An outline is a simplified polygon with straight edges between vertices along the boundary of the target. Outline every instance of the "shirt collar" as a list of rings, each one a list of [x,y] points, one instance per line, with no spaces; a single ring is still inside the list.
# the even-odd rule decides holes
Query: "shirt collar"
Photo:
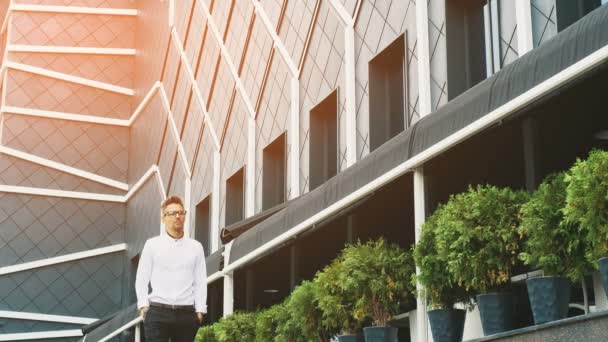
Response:
[[[180,242],[184,240],[185,236],[185,234],[180,238],[178,239],[174,238],[165,230],[164,229],[164,234],[162,234],[164,237],[170,241],[175,242]]]

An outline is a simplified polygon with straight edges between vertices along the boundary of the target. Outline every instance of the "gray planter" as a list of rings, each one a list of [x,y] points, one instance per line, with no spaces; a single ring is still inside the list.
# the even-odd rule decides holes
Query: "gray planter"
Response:
[[[555,277],[550,276],[546,277],[541,277],[531,278],[527,280],[528,294],[535,324],[540,324],[566,318],[568,313],[568,307],[570,299],[571,289],[570,283],[568,279],[564,277]]]
[[[511,330],[514,328],[514,321],[513,316],[514,308],[513,306],[514,298],[513,294],[501,292],[502,293],[493,293],[478,295],[477,298],[484,335],[487,336],[496,334]]]
[[[605,292],[608,297],[608,257],[605,257],[598,260],[599,271],[603,286]]]
[[[338,342],[364,342],[364,339],[362,334],[357,334],[355,335],[339,335],[337,338]]]
[[[434,342],[462,342],[466,311],[459,309],[436,309],[434,310],[428,311],[428,315]]]
[[[362,330],[364,330],[365,342],[397,342],[398,334],[398,329],[394,327],[367,327]]]

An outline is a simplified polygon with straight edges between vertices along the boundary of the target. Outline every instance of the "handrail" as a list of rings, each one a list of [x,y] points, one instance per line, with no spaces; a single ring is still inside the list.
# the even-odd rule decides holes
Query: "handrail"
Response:
[[[140,342],[140,335],[141,337],[140,329],[140,325],[143,321],[143,317],[137,317],[119,328],[103,338],[99,340],[99,342],[103,342],[107,341],[121,333],[126,330],[136,325],[135,330],[135,342]]]

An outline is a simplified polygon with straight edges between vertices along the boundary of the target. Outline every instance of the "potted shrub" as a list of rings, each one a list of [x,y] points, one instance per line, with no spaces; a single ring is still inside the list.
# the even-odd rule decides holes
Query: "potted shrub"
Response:
[[[536,324],[562,319],[567,317],[570,294],[570,280],[576,282],[581,281],[584,276],[591,268],[585,257],[585,245],[577,224],[563,220],[563,209],[565,205],[566,191],[567,186],[565,172],[548,176],[521,209],[521,224],[519,228],[519,233],[524,239],[523,250],[520,256],[524,263],[543,270],[545,276],[527,279],[528,294],[534,318]]]
[[[338,257],[332,261],[332,263],[324,268],[322,272],[318,272],[314,280],[317,288],[317,294],[318,306],[321,312],[321,327],[331,336],[337,335],[338,342],[359,342],[363,340],[361,333],[364,322],[363,319],[354,315],[354,303],[357,299],[351,290],[344,287],[344,281],[348,276],[344,270],[342,258]]]
[[[273,341],[276,336],[279,322],[281,318],[285,316],[285,308],[284,304],[277,304],[263,311],[259,312],[256,318],[255,337],[255,342],[264,342]]]
[[[463,287],[458,285],[451,274],[446,271],[447,259],[439,254],[436,243],[436,231],[442,228],[439,224],[444,207],[439,206],[423,225],[420,238],[414,249],[414,259],[419,271],[415,278],[423,288],[420,294],[426,298],[429,309],[428,315],[434,342],[462,342],[466,311],[462,309],[454,309],[454,303],[471,303],[471,296]]]
[[[327,333],[322,327],[321,322],[321,312],[318,306],[318,295],[317,283],[309,281],[304,281],[293,290],[286,302],[286,308],[294,324],[306,341],[319,342],[324,342],[329,341],[332,336]]]
[[[218,324],[214,329],[215,336],[218,342],[230,342],[251,341],[255,341],[256,317],[256,313],[250,312],[236,312],[231,315],[221,319]]]
[[[476,293],[484,334],[489,335],[499,333],[513,328],[513,295],[505,291],[512,275],[512,270],[518,261],[521,241],[517,229],[519,225],[519,212],[522,204],[526,202],[529,196],[526,192],[491,186],[470,186],[467,192],[451,196],[449,200],[442,209],[442,214],[438,223],[441,228],[436,231],[437,245],[440,254],[446,256],[447,268],[458,285]]]
[[[586,160],[577,160],[570,170],[566,178],[568,184],[566,192],[566,202],[564,213],[566,221],[577,224],[585,238],[587,259],[599,268],[605,292],[608,294],[608,203],[607,195],[608,191],[608,151],[593,150]]]
[[[415,272],[414,262],[411,251],[403,249],[396,245],[387,243],[382,239],[347,246],[343,251],[341,257],[345,274],[343,285],[349,293],[355,293],[356,300],[353,307],[355,318],[361,321],[367,318],[371,318],[373,326],[364,328],[365,341],[390,342],[397,341],[397,328],[388,326],[388,322],[399,312],[399,308],[405,303],[413,304],[415,300],[415,291],[411,280]]]

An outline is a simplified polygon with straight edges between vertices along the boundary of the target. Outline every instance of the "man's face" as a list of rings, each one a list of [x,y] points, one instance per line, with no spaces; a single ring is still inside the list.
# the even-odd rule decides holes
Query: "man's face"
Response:
[[[163,217],[162,218],[163,222],[168,229],[175,230],[179,230],[183,229],[185,219],[185,215],[183,214],[184,210],[183,206],[177,203],[173,203],[168,205],[165,209],[163,213]]]

